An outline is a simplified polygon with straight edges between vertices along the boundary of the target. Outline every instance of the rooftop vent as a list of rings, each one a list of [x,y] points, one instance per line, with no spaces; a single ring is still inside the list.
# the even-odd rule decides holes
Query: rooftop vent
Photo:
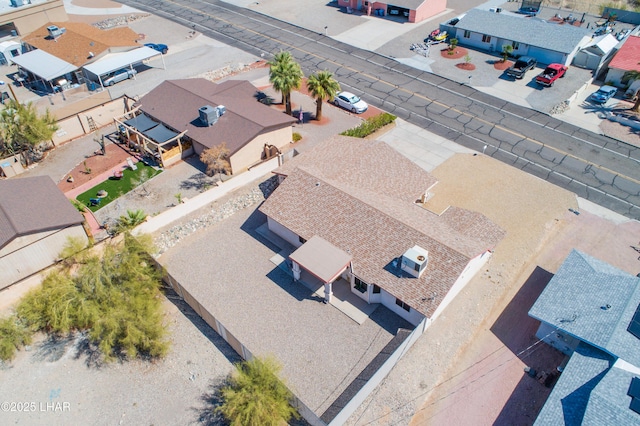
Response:
[[[405,252],[402,257],[401,262],[401,269],[404,271],[417,278],[419,278],[426,269],[428,261],[428,251],[416,245]]]
[[[220,105],[215,108],[219,111],[219,116],[225,115],[224,114],[226,111],[226,107],[224,105]]]
[[[10,3],[12,7],[20,7],[24,5],[24,4],[23,0],[10,0]]]
[[[199,117],[202,123],[206,126],[211,126],[216,123],[218,119],[221,114],[219,108],[215,108],[209,105],[199,108]]]
[[[54,25],[46,27],[50,37],[51,38],[55,40],[56,39],[66,32],[66,28],[60,28]]]

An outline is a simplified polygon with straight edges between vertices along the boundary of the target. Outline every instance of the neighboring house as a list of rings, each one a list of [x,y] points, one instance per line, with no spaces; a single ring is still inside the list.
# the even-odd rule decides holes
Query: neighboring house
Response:
[[[22,52],[22,48],[21,44],[15,41],[4,41],[0,43],[0,65],[13,65],[13,58],[20,55]]]
[[[59,259],[59,255],[69,237],[79,238],[87,242],[87,236],[82,225],[84,218],[58,188],[51,178],[47,176],[7,179],[0,181],[0,290],[51,265]]]
[[[64,5],[63,0],[5,0],[0,5],[0,24],[1,32],[5,32],[15,35],[25,35],[30,33],[50,21],[55,21],[60,22],[67,21],[68,17]]]
[[[575,55],[591,38],[592,31],[571,25],[545,21],[534,17],[527,17],[523,15],[500,13],[477,9],[471,9],[467,13],[440,26],[441,30],[446,30],[453,37],[457,38],[460,45],[501,53],[504,45],[511,45],[513,49],[512,56],[529,56],[534,58],[541,64],[559,63],[567,66],[571,64]]]
[[[630,71],[640,71],[640,36],[629,36],[617,52],[611,61],[608,66],[609,69],[606,76],[605,81],[619,87],[627,87],[620,82],[625,72]]]
[[[595,37],[580,49],[573,60],[573,65],[583,68],[595,70],[595,75],[598,75],[598,70],[609,57],[611,55],[615,52],[615,48],[620,42],[611,34],[607,34]]]
[[[224,143],[229,151],[232,173],[239,173],[267,158],[271,158],[292,141],[292,125],[296,122],[294,118],[257,101],[256,96],[258,89],[248,81],[230,80],[217,84],[202,78],[165,81],[140,99],[135,110],[115,120],[119,125],[123,126],[129,143],[154,156],[165,166],[169,165],[193,153],[200,154],[206,149],[218,146]]]
[[[536,336],[571,357],[536,420],[536,425],[578,425],[582,424],[601,425],[623,425],[640,424],[640,279],[579,251],[573,250],[547,285],[529,312],[530,316],[542,322]]]
[[[47,91],[60,89],[64,90],[74,84],[83,84],[86,80],[81,68],[93,63],[111,53],[120,53],[142,48],[149,53],[152,49],[141,47],[136,41],[140,36],[128,27],[120,27],[107,30],[103,30],[84,23],[53,23],[49,22],[22,39],[25,53],[12,59],[20,68],[22,77],[25,83],[32,84],[38,89]],[[114,65],[114,69],[130,66],[135,62],[124,61],[123,63]]]
[[[355,10],[360,10],[370,15],[375,15],[382,12],[385,16],[397,17],[401,19],[405,19],[409,22],[414,23],[425,20],[445,11],[447,3],[446,0],[396,0],[389,3],[385,2],[361,0],[338,0],[339,6]]]
[[[287,162],[274,172],[281,176],[281,184],[258,209],[266,215],[270,230],[297,248],[290,257],[294,278],[305,280],[311,277],[324,285],[325,300],[331,302],[333,281],[346,280],[353,293],[368,303],[380,303],[415,325],[425,319],[433,321],[489,258],[493,248],[504,235],[504,231],[481,214],[452,206],[438,212],[430,211],[429,190],[437,183],[436,179],[382,141],[335,136]]]

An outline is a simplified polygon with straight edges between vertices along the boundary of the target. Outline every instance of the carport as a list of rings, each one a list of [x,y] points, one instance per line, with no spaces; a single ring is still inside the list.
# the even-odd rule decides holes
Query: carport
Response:
[[[17,82],[24,83],[36,83],[40,82],[43,86],[43,91],[50,87],[53,92],[56,86],[61,87],[72,81],[73,75],[71,74],[79,68],[74,65],[69,63],[40,49],[37,49],[12,58],[12,61],[27,72],[27,78],[21,77]],[[53,80],[62,77],[55,86]]]
[[[140,63],[146,60],[159,55],[162,57],[163,69],[166,69],[162,53],[146,46],[143,46],[127,52],[110,54],[99,60],[83,67],[87,79],[100,81],[100,86],[104,88],[102,77],[108,74],[123,68],[128,68],[133,69],[133,65]]]

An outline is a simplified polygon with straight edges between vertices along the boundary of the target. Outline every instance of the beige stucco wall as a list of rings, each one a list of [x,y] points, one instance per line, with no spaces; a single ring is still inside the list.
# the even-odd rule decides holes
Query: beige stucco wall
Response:
[[[273,145],[281,149],[289,144],[292,140],[292,126],[281,129],[272,131],[268,133],[262,134],[257,137],[237,152],[231,156],[230,161],[233,173],[236,174],[246,170],[250,166],[260,161],[265,144]]]
[[[419,22],[432,17],[440,13],[445,11],[447,7],[447,0],[425,0],[415,11],[415,15],[412,10],[409,18],[410,22]]]
[[[69,237],[81,238],[85,243],[88,239],[81,224],[58,230],[41,232],[19,237],[0,250],[0,289],[4,288],[51,265],[58,260],[60,253]]]
[[[8,24],[13,22],[19,34],[23,36],[28,34],[40,27],[50,22],[63,22],[68,21],[68,17],[64,7],[63,0],[54,0],[44,3],[30,5],[26,4],[1,15],[0,18],[0,25]]]

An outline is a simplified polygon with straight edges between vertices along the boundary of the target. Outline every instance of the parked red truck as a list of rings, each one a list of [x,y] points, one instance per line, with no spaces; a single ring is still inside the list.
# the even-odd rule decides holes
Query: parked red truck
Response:
[[[548,65],[545,69],[541,74],[536,77],[536,82],[542,85],[547,87],[551,87],[558,78],[562,78],[567,73],[568,67],[561,64],[555,63]]]

